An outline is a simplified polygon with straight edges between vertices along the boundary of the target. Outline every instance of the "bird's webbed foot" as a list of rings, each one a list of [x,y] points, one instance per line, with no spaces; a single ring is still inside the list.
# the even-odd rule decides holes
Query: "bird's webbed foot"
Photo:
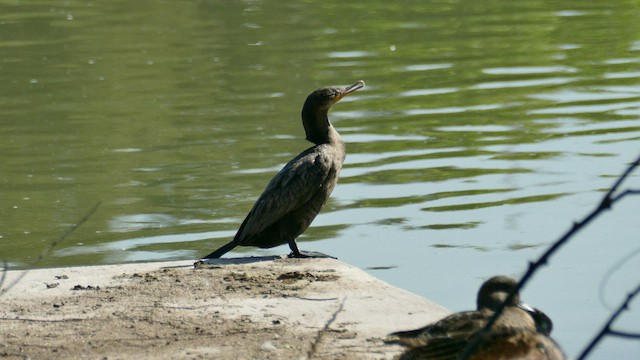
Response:
[[[295,240],[290,240],[289,243],[290,249],[293,251],[287,256],[290,258],[331,258],[336,259],[336,258],[326,254],[318,252],[300,251],[297,246]]]
[[[328,258],[337,259],[337,258],[320,252],[310,251],[298,251],[297,253],[293,252],[288,255],[289,258]]]

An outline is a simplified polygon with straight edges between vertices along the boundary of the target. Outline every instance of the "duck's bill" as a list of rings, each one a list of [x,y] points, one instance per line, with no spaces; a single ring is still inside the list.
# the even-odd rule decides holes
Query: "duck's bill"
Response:
[[[518,307],[530,313],[532,313],[536,312],[536,310],[527,304],[522,302],[516,305],[518,306]]]

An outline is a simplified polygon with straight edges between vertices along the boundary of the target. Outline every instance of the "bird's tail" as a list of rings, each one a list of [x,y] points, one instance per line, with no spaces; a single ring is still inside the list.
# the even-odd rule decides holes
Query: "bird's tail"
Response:
[[[411,347],[420,345],[419,341],[423,332],[423,329],[415,329],[417,330],[402,331],[393,333],[388,335],[384,340],[385,343],[390,344],[397,344],[405,346],[409,346]]]
[[[219,258],[237,246],[237,245],[233,240],[210,254],[202,258],[204,259],[217,258]]]

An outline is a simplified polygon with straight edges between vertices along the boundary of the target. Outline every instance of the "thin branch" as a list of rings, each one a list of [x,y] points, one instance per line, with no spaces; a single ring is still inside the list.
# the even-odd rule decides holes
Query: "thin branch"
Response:
[[[83,318],[76,318],[56,319],[52,320],[48,319],[44,319],[24,318],[14,318],[0,317],[0,320],[4,321],[27,322],[33,322],[54,323],[75,322],[86,321],[91,319]]]
[[[622,192],[618,195],[612,198],[611,203],[617,202],[618,201],[622,198],[628,195],[640,195],[640,190],[638,189],[628,189]]]
[[[329,328],[333,322],[337,319],[338,314],[343,311],[346,298],[343,298],[337,310],[333,314],[331,318],[327,321],[322,329],[318,331],[318,333],[309,350],[307,354],[307,359],[312,359],[317,352],[318,347],[321,341],[324,334],[328,332]]]
[[[27,360],[31,359],[31,357],[25,353],[24,352],[18,353],[9,352],[3,351],[2,356],[7,356],[5,357],[13,356],[17,358],[21,358]],[[6,347],[6,345],[4,344],[0,344],[2,347]]]
[[[70,236],[73,232],[87,221],[96,211],[101,204],[101,200],[93,206],[88,213],[81,218],[78,222],[74,224],[63,234],[57,239],[50,243],[30,265],[30,269],[31,268],[35,267],[41,260],[45,258],[52,249],[63,241]],[[12,288],[27,274],[28,270],[26,270],[15,279],[5,288],[0,289],[0,297],[6,293]],[[2,281],[0,284],[1,286],[6,276],[7,268],[5,264]]]
[[[635,333],[617,330],[609,330],[609,335],[626,338],[636,339],[640,339],[640,333]]]
[[[578,359],[579,360],[585,359],[589,353],[601,339],[603,337],[608,334],[613,334],[618,336],[622,336],[631,335],[631,334],[611,330],[611,326],[612,324],[622,312],[628,309],[628,306],[631,301],[640,291],[640,283],[637,288],[627,296],[626,300],[613,312],[609,319],[605,324],[600,331],[582,352]]]
[[[477,336],[467,345],[462,353],[462,358],[465,359],[477,349],[482,338],[489,333],[491,328],[502,313],[508,303],[512,302],[515,295],[520,292],[533,275],[537,269],[544,265],[546,265],[550,257],[572,237],[602,213],[611,208],[613,204],[621,200],[628,195],[640,194],[640,190],[626,190],[614,197],[612,196],[618,189],[627,177],[640,165],[640,155],[635,161],[630,164],[605,195],[596,208],[579,222],[575,222],[571,228],[548,248],[538,260],[529,263],[527,270],[516,286],[490,319],[489,319],[484,327],[479,331]]]
[[[605,286],[612,276],[617,271],[623,266],[628,263],[628,261],[636,257],[640,252],[640,247],[627,254],[613,266],[609,269],[603,277],[601,282],[599,286],[599,294],[600,302],[606,307],[610,310],[612,310],[614,306],[608,306],[605,299]]]
[[[1,290],[7,276],[8,266],[8,265],[7,261],[3,259],[2,262],[2,276],[0,280],[0,288]]]
[[[313,301],[331,301],[338,300],[338,298],[337,297],[331,298],[311,298],[295,296],[283,296],[286,298],[290,298],[302,300]]]
[[[604,198],[603,201],[608,198],[612,198],[611,197],[615,191],[616,192],[620,186],[624,181],[635,169],[637,167],[640,165],[640,157],[634,161],[617,180],[607,193]]]

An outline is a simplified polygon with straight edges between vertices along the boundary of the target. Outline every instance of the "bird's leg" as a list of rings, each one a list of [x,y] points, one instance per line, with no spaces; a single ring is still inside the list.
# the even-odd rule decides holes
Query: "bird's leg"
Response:
[[[294,238],[288,242],[289,246],[292,251],[293,252],[287,256],[290,258],[331,258],[336,259],[336,258],[326,254],[318,252],[300,251],[297,246],[297,245]]]
[[[295,241],[295,239],[291,239],[288,243],[290,248],[292,252],[289,256],[290,257],[299,257],[297,258],[303,257],[300,252]]]

